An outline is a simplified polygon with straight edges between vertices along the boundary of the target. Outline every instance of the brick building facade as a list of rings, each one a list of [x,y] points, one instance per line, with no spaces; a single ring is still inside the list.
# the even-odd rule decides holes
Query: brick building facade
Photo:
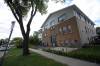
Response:
[[[90,43],[89,42],[91,38],[91,37],[95,36],[95,31],[94,24],[83,12],[74,5],[73,5],[71,6],[70,6],[55,12],[50,14],[46,20],[43,24],[41,28],[42,28],[42,42],[44,45],[45,46],[69,46],[71,45],[76,46],[80,46],[86,43]]]

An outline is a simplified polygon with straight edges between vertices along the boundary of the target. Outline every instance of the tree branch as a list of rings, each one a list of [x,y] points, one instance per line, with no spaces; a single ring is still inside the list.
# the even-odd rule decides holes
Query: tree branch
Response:
[[[26,36],[24,28],[22,21],[19,21],[21,22],[17,22],[19,23],[22,34],[23,38],[25,38],[25,34]]]
[[[33,6],[32,8],[31,15],[27,25],[27,29],[26,34],[29,34],[30,30],[30,26],[32,22],[32,20],[35,15],[37,11],[37,6],[36,6],[34,11]]]
[[[36,5],[35,9],[35,11],[33,6],[32,8],[31,15],[29,20],[27,26],[31,24],[32,20],[35,15],[37,11],[37,7]]]
[[[10,8],[12,12],[18,23],[19,23],[21,31],[23,36],[23,39],[25,35],[25,30],[24,30],[23,22],[22,22],[22,16],[19,16],[18,14],[16,15],[16,13],[9,2],[8,5]],[[20,17],[18,18],[18,17]],[[18,17],[17,16],[18,16]]]
[[[10,3],[8,3],[8,5],[10,8],[14,16],[19,23],[19,20],[17,16]]]

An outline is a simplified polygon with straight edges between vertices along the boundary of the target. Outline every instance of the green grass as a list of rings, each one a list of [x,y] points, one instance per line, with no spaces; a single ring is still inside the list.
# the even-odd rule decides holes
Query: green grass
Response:
[[[91,48],[83,48],[76,51],[70,52],[73,53],[77,53],[90,55],[100,56],[100,47],[93,47]]]
[[[3,66],[68,66],[63,64],[53,61],[55,60],[48,59],[38,54],[32,52],[29,56],[22,56],[22,51],[19,49],[18,49],[15,48],[11,49],[9,53],[7,55],[4,62]]]
[[[71,52],[70,52],[66,55],[69,56],[81,59],[90,61],[100,63],[100,47],[94,47],[90,48],[84,48]]]

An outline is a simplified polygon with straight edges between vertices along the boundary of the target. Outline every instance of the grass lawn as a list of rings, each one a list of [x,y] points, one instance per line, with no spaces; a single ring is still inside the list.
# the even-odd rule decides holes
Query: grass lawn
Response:
[[[15,48],[11,49],[9,53],[7,55],[4,62],[3,66],[68,66],[63,64],[53,61],[55,60],[48,59],[38,54],[32,52],[31,55],[27,56],[22,56],[22,52],[21,49],[18,49]]]
[[[74,52],[74,51],[70,53],[78,53],[82,54],[91,55],[100,56],[100,46],[96,47],[88,48],[83,48],[78,50]]]
[[[100,46],[96,46],[98,47],[86,48],[84,48],[71,52],[68,53],[68,57],[69,56],[81,59],[86,60],[87,60],[100,63]]]

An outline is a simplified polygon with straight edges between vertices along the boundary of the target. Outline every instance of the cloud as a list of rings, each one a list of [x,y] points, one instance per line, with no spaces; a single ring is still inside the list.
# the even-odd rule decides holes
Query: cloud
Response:
[[[99,26],[100,26],[100,22],[99,24],[100,20],[100,14],[99,16],[100,12],[100,0],[74,0],[71,2],[67,2],[64,4],[60,3],[56,3],[56,5],[54,2],[50,1],[48,4],[48,13],[44,15],[42,15],[39,13],[37,13],[35,17],[34,16],[33,21],[31,25],[31,34],[32,36],[33,32],[39,30],[41,26],[49,14],[53,12],[63,8],[67,6],[72,4],[76,4],[90,19],[94,21],[95,21],[96,25]],[[0,38],[4,38],[9,36],[10,29],[11,25],[11,21],[16,21],[10,10],[9,9],[6,4],[4,4],[3,0],[0,0]],[[12,37],[22,36],[21,33],[18,23],[16,22],[15,27],[13,32]],[[27,23],[25,22],[24,22],[25,24]]]

